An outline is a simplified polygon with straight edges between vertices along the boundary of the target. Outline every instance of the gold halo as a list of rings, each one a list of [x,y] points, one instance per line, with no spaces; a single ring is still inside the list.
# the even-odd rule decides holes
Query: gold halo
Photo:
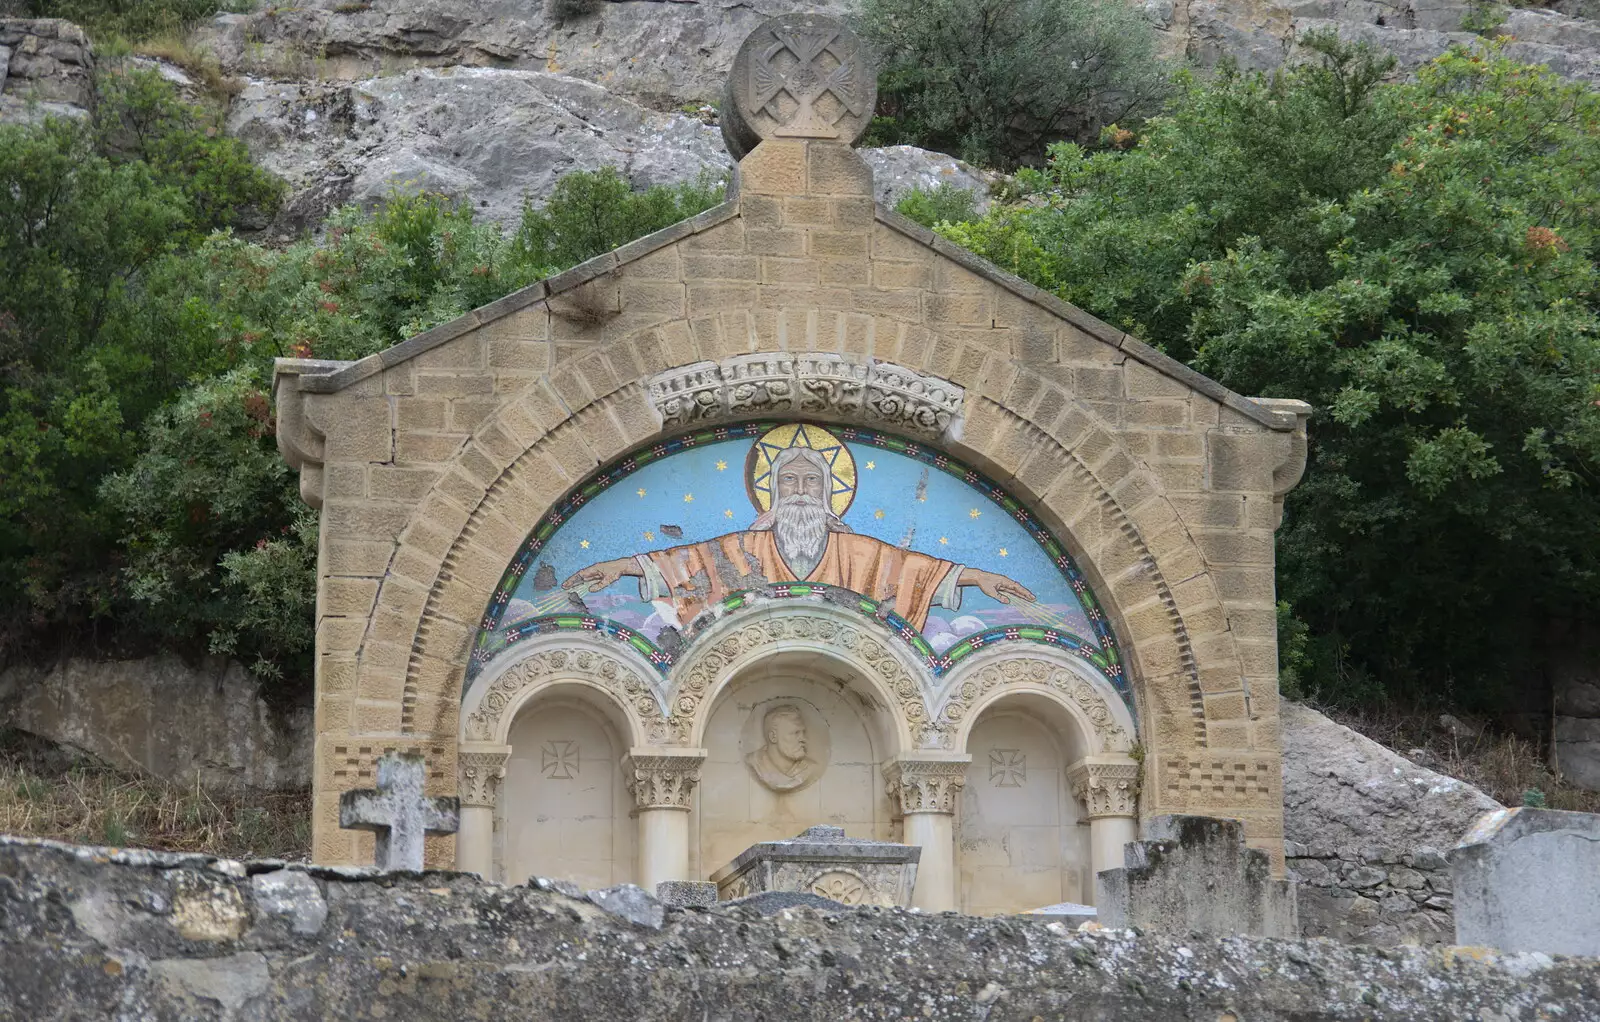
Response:
[[[831,466],[830,505],[835,515],[842,516],[854,500],[857,482],[856,466],[852,455],[844,442],[831,432],[813,424],[793,423],[774,428],[756,440],[747,456],[745,474],[748,494],[752,503],[761,514],[770,509],[772,500],[771,473],[773,461],[782,451],[791,447],[803,447],[815,450],[825,458]]]

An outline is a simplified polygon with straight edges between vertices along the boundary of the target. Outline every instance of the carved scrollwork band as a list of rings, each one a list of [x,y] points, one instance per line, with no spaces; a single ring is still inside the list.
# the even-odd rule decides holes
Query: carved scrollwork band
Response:
[[[1069,770],[1069,780],[1075,797],[1085,802],[1090,820],[1101,816],[1133,817],[1138,815],[1138,801],[1140,774],[1140,764],[1132,759],[1092,758],[1075,763]]]
[[[695,755],[634,755],[630,757],[627,769],[627,784],[635,800],[636,807],[641,810],[664,809],[690,809],[692,793],[699,781],[703,754]]]
[[[506,774],[505,765],[511,750],[509,746],[494,746],[479,748],[464,745],[458,752],[457,759],[458,775],[458,795],[462,806],[494,807],[497,803],[500,785]]]
[[[957,796],[964,786],[967,764],[965,760],[898,760],[885,765],[886,789],[894,805],[902,815],[914,813],[936,813],[951,814],[955,813]]]
[[[648,393],[666,428],[677,428],[716,420],[778,414],[804,414],[876,421],[889,428],[933,438],[943,435],[960,415],[965,391],[953,383],[887,362],[832,353],[776,353],[733,356],[720,362],[700,362],[659,373],[649,381]]]
[[[977,670],[955,686],[939,714],[939,722],[955,728],[984,696],[997,688],[1027,682],[1048,686],[1065,694],[1082,712],[1093,730],[1098,752],[1124,752],[1132,747],[1132,738],[1117,719],[1103,695],[1087,680],[1060,664],[1031,657],[1010,657]]]
[[[505,718],[506,709],[516,705],[525,689],[563,678],[582,679],[610,692],[627,711],[636,718],[647,741],[652,745],[682,744],[687,738],[686,723],[663,715],[656,693],[643,672],[605,654],[585,649],[551,649],[534,653],[512,664],[496,679],[464,722],[463,733],[468,742],[492,742],[501,739],[509,720]]]

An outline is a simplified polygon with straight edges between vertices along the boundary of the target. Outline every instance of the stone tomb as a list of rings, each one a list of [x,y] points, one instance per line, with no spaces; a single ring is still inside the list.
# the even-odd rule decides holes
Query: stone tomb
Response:
[[[274,385],[279,445],[320,511],[314,858],[325,863],[371,862],[371,836],[339,829],[340,792],[371,786],[374,759],[392,749],[425,757],[427,794],[461,796],[460,833],[428,837],[427,861],[509,881],[560,875],[588,887],[704,880],[752,845],[824,825],[921,849],[913,904],[994,913],[1094,900],[1094,872],[1118,864],[1143,815],[1187,811],[1244,820],[1246,839],[1283,870],[1272,535],[1305,458],[1304,403],[1243,398],[873,203],[872,174],[854,151],[875,73],[842,24],[810,16],[769,21],[748,40],[729,87],[742,113],[738,172],[725,204],[357,362],[280,359]]]
[[[823,825],[811,827],[791,840],[758,842],[710,876],[722,901],[770,891],[790,891],[810,893],[849,905],[910,906],[921,848],[911,845],[847,838],[842,827]]]

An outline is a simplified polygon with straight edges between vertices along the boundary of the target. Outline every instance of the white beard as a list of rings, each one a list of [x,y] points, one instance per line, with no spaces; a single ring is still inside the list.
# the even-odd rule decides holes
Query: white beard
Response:
[[[784,499],[773,506],[773,526],[774,536],[779,552],[798,578],[804,579],[816,568],[826,547],[829,531],[830,510],[808,495],[799,494]]]

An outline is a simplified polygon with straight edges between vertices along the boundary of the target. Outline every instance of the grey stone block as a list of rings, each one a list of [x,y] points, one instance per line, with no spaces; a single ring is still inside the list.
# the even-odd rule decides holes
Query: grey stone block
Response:
[[[1125,867],[1103,871],[1097,875],[1099,922],[1110,928],[1136,927],[1170,931],[1257,935],[1289,938],[1298,936],[1298,920],[1293,884],[1272,877],[1267,854],[1244,845],[1243,826],[1236,820],[1176,815],[1153,817],[1148,827],[1150,839],[1125,845]]]
[[[301,935],[314,935],[320,932],[328,913],[327,905],[315,881],[301,870],[279,869],[272,872],[257,874],[250,878],[257,908],[265,915],[282,919],[293,933]]]
[[[717,886],[713,883],[702,881],[661,881],[656,886],[656,897],[665,905],[672,907],[691,907],[716,905],[718,898]]]
[[[1600,815],[1544,809],[1516,808],[1487,813],[1449,854],[1454,886],[1456,943],[1487,946],[1510,951],[1531,951],[1600,957]]]
[[[607,888],[589,891],[586,898],[604,910],[637,925],[653,929],[660,929],[664,923],[665,912],[663,904],[652,895],[633,884],[622,884]]]

